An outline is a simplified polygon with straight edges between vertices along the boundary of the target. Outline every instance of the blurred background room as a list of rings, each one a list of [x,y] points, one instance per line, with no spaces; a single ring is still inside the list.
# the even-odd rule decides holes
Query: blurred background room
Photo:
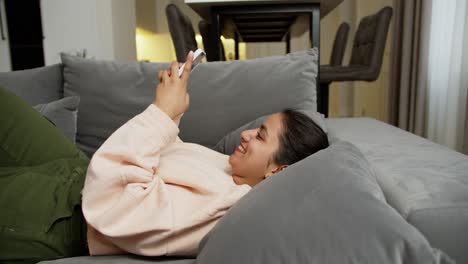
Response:
[[[342,76],[335,80],[321,80],[329,89],[327,112],[329,117],[370,117],[389,123],[461,152],[468,152],[467,120],[468,54],[468,5],[466,0],[445,1],[441,0],[328,0],[316,1],[297,1],[308,3],[321,2],[321,7],[328,6],[330,10],[321,10],[319,43],[320,65],[327,65],[331,63],[336,40],[343,46],[337,66],[348,66],[352,60],[359,26],[363,18],[377,14],[385,7],[391,7],[392,14],[384,37],[383,52],[374,73],[374,78],[353,74],[354,78]],[[209,53],[208,40],[202,36],[201,23],[204,19],[194,7],[194,2],[209,3],[215,1],[153,0],[52,0],[30,1],[0,0],[1,12],[0,71],[19,70],[60,63],[60,52],[66,52],[91,59],[156,62],[169,62],[178,59],[175,45],[168,21],[169,6],[173,6],[189,20],[193,29],[195,44]],[[244,60],[284,54],[311,48],[310,15],[302,14],[290,18],[286,33],[278,40],[263,38],[251,42],[237,41],[231,36],[220,36],[224,53],[221,60]],[[291,2],[278,0],[257,2],[273,4]],[[218,1],[227,3],[236,2],[242,6],[252,1]],[[270,18],[270,30],[275,33],[275,21]],[[327,67],[320,70],[325,78]],[[338,31],[344,34],[338,39]],[[332,71],[330,79],[337,74]]]

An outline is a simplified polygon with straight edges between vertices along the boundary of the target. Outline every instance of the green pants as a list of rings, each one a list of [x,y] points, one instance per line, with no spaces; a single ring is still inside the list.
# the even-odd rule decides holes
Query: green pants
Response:
[[[89,159],[51,123],[37,112],[27,103],[13,94],[0,88],[0,263],[34,263],[44,260],[83,255],[87,254],[86,239],[85,235],[86,225],[81,212],[81,195]]]

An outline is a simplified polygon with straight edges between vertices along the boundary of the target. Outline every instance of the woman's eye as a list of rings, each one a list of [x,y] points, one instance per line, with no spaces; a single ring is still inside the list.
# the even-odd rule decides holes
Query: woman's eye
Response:
[[[259,132],[257,132],[257,134],[256,138],[260,140],[262,140],[262,139]]]

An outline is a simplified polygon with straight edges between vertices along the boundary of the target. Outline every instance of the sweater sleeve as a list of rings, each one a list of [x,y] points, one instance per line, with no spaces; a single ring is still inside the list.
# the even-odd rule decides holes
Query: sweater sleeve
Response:
[[[176,141],[179,130],[176,123],[171,119],[155,105],[150,105],[146,110],[129,121],[113,133],[94,155],[88,168],[83,194],[82,208],[87,223],[104,236],[116,246],[128,252],[144,255],[144,250],[155,243],[161,244],[170,234],[173,223],[171,202],[166,184],[158,175],[157,170],[161,149]],[[160,254],[165,254],[163,246]]]

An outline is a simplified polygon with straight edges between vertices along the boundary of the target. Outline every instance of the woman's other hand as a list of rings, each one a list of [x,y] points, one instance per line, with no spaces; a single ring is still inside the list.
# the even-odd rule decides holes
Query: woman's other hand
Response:
[[[193,52],[191,50],[187,56],[186,64],[183,73],[179,79],[178,75],[179,65],[177,62],[173,62],[169,70],[163,70],[159,72],[159,78],[160,82],[156,89],[156,97],[153,103],[164,112],[172,119],[184,113],[187,109],[189,105],[189,95],[187,92],[187,84],[191,72],[193,56]]]

